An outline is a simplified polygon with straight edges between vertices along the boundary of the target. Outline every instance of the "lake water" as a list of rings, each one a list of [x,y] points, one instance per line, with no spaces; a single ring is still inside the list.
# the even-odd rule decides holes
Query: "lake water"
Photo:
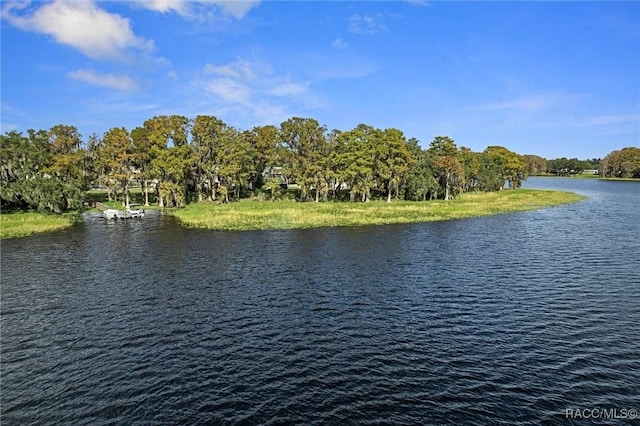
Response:
[[[580,424],[567,410],[593,416],[597,407],[629,424],[640,406],[640,183],[531,177],[524,187],[567,189],[590,197],[584,202],[537,211],[438,223],[349,228],[247,232],[184,230],[170,217],[150,213],[144,219],[109,223],[96,215],[87,215],[84,222],[66,231],[1,242],[1,419],[3,425],[46,424],[492,424]]]

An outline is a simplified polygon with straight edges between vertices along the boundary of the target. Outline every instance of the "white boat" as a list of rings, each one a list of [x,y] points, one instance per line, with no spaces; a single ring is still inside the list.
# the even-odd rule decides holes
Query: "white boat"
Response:
[[[139,218],[144,217],[145,213],[144,209],[132,209],[129,207],[123,211],[114,209],[107,209],[103,211],[103,216],[107,219],[112,219],[116,220],[118,219]],[[138,206],[137,204],[132,206]]]
[[[112,219],[116,220],[120,218],[121,215],[119,211],[115,209],[107,209],[103,211],[103,214],[106,219]]]
[[[139,218],[144,217],[145,213],[143,209],[129,209],[125,211],[125,213],[126,217],[133,218]]]

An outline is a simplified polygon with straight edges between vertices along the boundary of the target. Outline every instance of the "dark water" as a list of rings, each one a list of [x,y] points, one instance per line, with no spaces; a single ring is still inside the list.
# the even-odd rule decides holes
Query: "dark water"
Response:
[[[93,216],[68,231],[1,242],[1,419],[3,425],[44,424],[491,424],[569,424],[589,421],[567,418],[567,410],[607,409],[621,420],[598,420],[596,424],[629,422],[640,405],[640,183],[531,178],[525,186],[570,189],[590,197],[585,202],[538,211],[440,223],[374,227],[237,233],[187,230],[178,227],[172,218],[158,215],[114,224]]]

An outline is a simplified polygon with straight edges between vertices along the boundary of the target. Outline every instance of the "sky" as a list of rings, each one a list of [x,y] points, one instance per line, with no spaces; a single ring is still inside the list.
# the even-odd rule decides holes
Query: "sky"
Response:
[[[107,1],[79,0],[25,1],[4,0],[1,4],[1,132],[47,129],[57,124],[75,125],[84,138],[124,125],[129,131],[155,115],[176,114],[187,116],[213,115],[241,131],[268,124],[277,126],[292,116],[314,118],[329,129],[349,130],[362,123],[381,128],[398,128],[426,148],[435,136],[450,136],[457,144],[479,152],[491,145],[500,145],[521,154],[533,154],[548,158],[602,158],[613,150],[640,145],[640,2],[589,1],[491,2],[399,1],[195,1],[173,0]]]

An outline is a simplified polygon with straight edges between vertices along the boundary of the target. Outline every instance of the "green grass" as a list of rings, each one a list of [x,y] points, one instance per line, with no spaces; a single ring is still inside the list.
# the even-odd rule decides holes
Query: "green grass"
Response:
[[[222,230],[258,230],[374,225],[439,221],[530,210],[580,201],[585,198],[569,192],[520,189],[514,191],[508,190],[492,193],[472,193],[464,194],[456,200],[419,202],[395,201],[390,204],[383,201],[374,201],[367,203],[328,202],[324,203],[303,203],[288,201],[246,201],[227,204],[200,203],[187,205],[187,208],[171,210],[171,214],[177,217],[186,227]]]
[[[22,237],[37,233],[48,232],[63,229],[71,226],[76,221],[77,216],[72,214],[58,215],[38,213],[36,212],[11,212],[0,214],[0,239]]]

